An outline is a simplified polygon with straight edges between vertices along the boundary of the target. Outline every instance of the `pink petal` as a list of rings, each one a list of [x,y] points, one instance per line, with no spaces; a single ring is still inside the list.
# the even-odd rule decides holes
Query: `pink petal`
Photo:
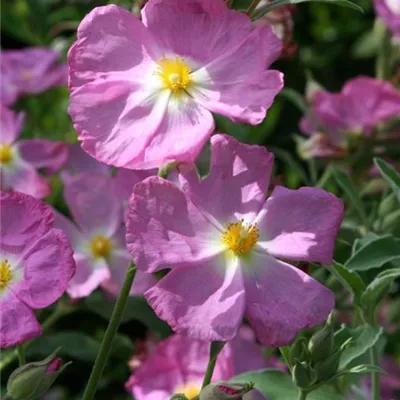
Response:
[[[18,143],[18,148],[24,161],[36,168],[46,168],[46,173],[51,174],[59,170],[66,162],[68,158],[68,147],[64,142],[56,141],[51,141],[43,139],[34,139],[32,140],[23,140]]]
[[[110,273],[106,262],[101,258],[95,261],[90,259],[86,256],[81,254],[75,253],[74,257],[76,264],[76,272],[74,276],[71,280],[67,292],[73,298],[80,298],[88,296],[104,282],[110,278]]]
[[[240,268],[235,265],[230,265],[225,268],[224,256],[220,255],[216,259],[196,265],[174,269],[156,285],[145,293],[145,297],[158,316],[165,321],[178,333],[198,339],[208,341],[224,341],[232,339],[236,334],[242,320],[245,303],[245,296]]]
[[[271,255],[288,259],[326,263],[332,262],[335,241],[343,216],[343,202],[335,196],[321,189],[305,187],[293,191],[277,185],[256,219],[260,234],[259,244]]]
[[[51,194],[51,188],[46,179],[41,176],[32,166],[22,161],[18,161],[14,168],[9,170],[3,169],[2,170],[1,180],[2,182],[1,186],[5,188],[31,195],[37,198],[44,198]]]
[[[271,347],[277,347],[289,344],[300,330],[308,327],[312,327],[326,320],[334,305],[334,296],[331,291],[312,278],[293,266],[277,260],[269,256],[258,253],[252,255],[251,265],[241,265],[245,269],[243,273],[246,294],[246,309],[245,314],[256,334],[258,340],[264,345]]]
[[[73,251],[67,238],[63,232],[57,229],[53,229],[31,245],[22,255],[20,263],[23,270],[23,280],[17,284],[13,289],[19,298],[30,307],[34,309],[43,308],[52,304],[56,301],[63,295],[67,288],[69,283],[75,272],[75,263],[73,257]]]
[[[78,29],[78,39],[70,49],[68,56],[70,79],[69,83],[71,91],[89,82],[107,80],[111,79],[115,81],[131,80],[132,76],[145,78],[148,74],[149,64],[154,64],[154,57],[153,53],[156,49],[155,44],[150,34],[139,20],[126,10],[115,5],[94,8],[81,22]]]
[[[100,174],[94,174],[84,173],[71,178],[65,186],[64,195],[68,206],[78,226],[83,233],[95,234],[95,233],[104,235],[108,237],[112,236],[119,228],[122,223],[122,206],[120,200],[111,189],[111,177],[106,177]]]
[[[38,336],[41,335],[42,331],[41,327],[31,309],[22,302],[11,291],[6,294],[2,294],[0,304],[1,308],[0,339],[0,347],[5,348],[19,344],[21,344]]]
[[[18,252],[22,252],[25,248],[33,243],[44,235],[52,228],[54,220],[51,208],[43,202],[25,194],[15,192],[13,193],[1,193],[1,211],[0,215],[1,221],[1,246],[7,250],[14,249],[13,253]]]
[[[0,117],[1,143],[10,144],[14,142],[19,136],[22,129],[23,122],[24,120],[25,114],[21,112],[17,113],[0,104]]]
[[[382,19],[392,32],[395,37],[398,38],[400,37],[400,19],[399,14],[400,14],[398,5],[397,0],[374,0],[374,4],[377,15]]]
[[[55,218],[54,227],[59,229],[63,231],[66,235],[73,248],[76,249],[83,243],[87,240],[84,235],[80,232],[75,224],[69,219],[62,214],[57,211],[58,210],[53,209],[53,213]]]
[[[244,144],[229,136],[217,134],[211,138],[211,149],[212,155],[210,173],[204,180],[193,179],[193,172],[190,172],[191,178],[183,182],[183,188],[195,203],[199,205],[214,217],[222,224],[231,223],[233,218],[251,221],[255,218],[264,203],[273,164],[273,154],[268,152],[265,147]]]
[[[214,227],[194,205],[188,197],[174,184],[158,177],[150,177],[134,186],[132,195],[130,199],[126,219],[127,232],[126,237],[127,247],[136,265],[146,272],[153,272],[160,269],[177,267],[200,262],[211,257],[221,250],[214,247],[215,237],[220,237],[221,233]]]

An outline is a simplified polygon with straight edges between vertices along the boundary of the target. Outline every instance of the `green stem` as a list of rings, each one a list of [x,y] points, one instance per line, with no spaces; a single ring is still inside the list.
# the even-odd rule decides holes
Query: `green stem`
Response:
[[[20,344],[16,346],[17,348],[17,353],[19,364],[19,366],[21,366],[25,364],[25,358],[24,347]]]
[[[126,304],[136,272],[136,269],[132,264],[128,269],[126,276],[112,314],[101,344],[100,349],[95,362],[89,379],[83,395],[82,400],[92,400],[96,392],[98,383],[100,379],[107,361],[112,344],[120,324]]]
[[[251,16],[258,5],[258,2],[259,4],[260,0],[252,0],[252,1],[246,12],[247,15],[250,16]]]
[[[215,366],[217,358],[218,357],[212,357],[210,353],[210,358],[208,363],[205,375],[203,380],[202,387],[203,388],[207,386],[211,381]]]
[[[332,175],[332,168],[328,167],[326,167],[322,175],[316,184],[317,187],[323,188],[325,185],[329,180]]]
[[[382,41],[379,50],[378,56],[376,60],[376,76],[378,79],[385,80],[390,79],[391,75],[391,50],[392,52],[391,37],[389,31],[383,27],[384,31],[382,37]]]
[[[372,400],[379,400],[381,399],[380,394],[380,373],[378,372],[372,372],[371,374],[372,390]],[[379,359],[377,350],[375,346],[370,349],[370,362],[371,364],[379,367]]]
[[[307,396],[308,396],[308,392],[304,391],[303,390],[299,388],[298,391],[298,393],[297,400],[306,400]]]

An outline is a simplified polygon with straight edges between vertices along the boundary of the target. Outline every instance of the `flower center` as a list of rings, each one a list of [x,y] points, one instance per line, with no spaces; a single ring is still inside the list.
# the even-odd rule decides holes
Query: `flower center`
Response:
[[[8,164],[12,161],[13,157],[13,152],[11,146],[7,144],[3,144],[1,145],[0,146],[0,164],[4,164],[4,165]]]
[[[34,75],[33,76],[33,72],[29,70],[26,70],[22,72],[22,78],[26,80],[28,80],[32,79]]]
[[[90,243],[90,248],[92,253],[95,258],[103,257],[106,258],[110,255],[112,248],[111,242],[108,238],[101,235],[97,235],[99,236],[94,237]]]
[[[245,224],[242,219],[240,222],[230,223],[223,234],[222,239],[223,242],[227,247],[230,250],[237,256],[242,256],[248,254],[253,248],[257,242],[259,238],[259,233],[256,224]]]
[[[190,400],[195,398],[195,397],[199,395],[200,391],[200,386],[196,383],[192,382],[184,385],[182,385],[176,388],[175,393],[179,393],[185,395],[186,398]]]
[[[11,266],[8,260],[6,259],[5,259],[0,262],[0,289],[3,289],[7,287],[9,282],[12,278]]]
[[[177,94],[178,93],[184,91],[191,83],[191,79],[190,74],[191,72],[189,67],[181,57],[176,56],[175,58],[163,58],[158,62],[159,68],[156,73],[160,76],[162,80],[165,87],[166,88]]]

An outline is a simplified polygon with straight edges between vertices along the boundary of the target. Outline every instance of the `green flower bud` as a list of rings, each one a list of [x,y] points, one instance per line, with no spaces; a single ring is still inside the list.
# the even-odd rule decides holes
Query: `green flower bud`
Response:
[[[314,365],[314,369],[317,377],[318,382],[323,382],[328,380],[333,377],[336,373],[339,365],[340,355],[341,357],[341,351],[337,351],[326,359],[322,361],[318,362]]]
[[[186,396],[182,394],[175,394],[169,399],[172,400],[188,400]]]
[[[311,359],[315,362],[322,360],[324,360],[331,355],[334,347],[334,337],[333,332],[330,326],[326,325],[320,330],[315,333],[311,338],[308,344],[308,350],[310,354]]]
[[[34,400],[43,396],[50,388],[56,379],[69,364],[69,362],[61,367],[61,359],[55,357],[57,350],[42,361],[29,363],[22,366],[14,371],[10,376],[7,385],[7,396],[14,400]]]
[[[310,368],[306,362],[302,362],[298,364],[297,364],[293,367],[292,374],[292,376],[293,380],[297,387],[304,389],[308,388],[314,383],[315,379],[315,375],[311,368]]]
[[[294,364],[298,361],[303,361],[308,359],[308,353],[306,341],[306,338],[303,337],[295,341],[295,343],[291,346],[289,354],[291,362]]]
[[[201,390],[199,400],[241,400],[243,395],[253,389],[254,385],[253,383],[247,383],[243,384],[241,383],[219,382],[215,382],[210,384]]]

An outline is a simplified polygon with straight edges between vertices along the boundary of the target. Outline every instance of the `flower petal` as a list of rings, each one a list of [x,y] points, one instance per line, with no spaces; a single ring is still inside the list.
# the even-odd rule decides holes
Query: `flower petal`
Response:
[[[236,334],[242,321],[245,304],[245,296],[240,268],[233,262],[224,269],[225,265],[224,255],[222,255],[209,261],[196,265],[174,269],[156,285],[145,293],[145,297],[158,316],[169,324],[175,332],[205,341],[224,341],[232,339]]]
[[[223,224],[231,223],[233,218],[242,219],[251,222],[256,216],[264,203],[273,164],[273,154],[268,152],[265,147],[244,144],[229,136],[217,134],[211,138],[211,150],[212,154],[210,172],[204,180],[193,179],[193,172],[189,171],[189,179],[183,181],[183,187],[193,201]]]
[[[46,173],[51,174],[59,170],[66,162],[68,158],[68,148],[66,143],[59,141],[53,141],[42,139],[34,139],[32,140],[25,140],[18,142],[18,148],[21,155],[25,162],[37,169],[42,168],[46,168]]]
[[[85,238],[83,234],[79,231],[76,225],[69,219],[62,214],[57,211],[58,210],[53,209],[53,213],[55,218],[54,223],[54,227],[59,229],[64,232],[67,236],[69,241],[74,249],[77,249],[79,245],[85,242]]]
[[[11,144],[18,138],[22,129],[23,122],[24,120],[25,114],[21,112],[17,113],[9,109],[3,105],[0,105],[0,121],[1,139],[1,143]]]
[[[215,248],[216,238],[220,238],[221,233],[214,227],[194,205],[188,197],[175,184],[158,177],[150,177],[134,186],[132,195],[130,199],[126,219],[127,232],[126,237],[127,247],[136,265],[147,272],[153,272],[160,269],[176,267],[200,262],[211,257],[221,250]]]
[[[68,58],[70,78],[70,89],[73,90],[89,82],[107,80],[121,80],[130,81],[133,75],[136,80],[148,76],[148,71],[153,69],[149,64],[154,65],[153,52],[155,45],[150,34],[139,20],[126,10],[115,5],[94,8],[82,21],[78,29],[78,40],[71,48],[68,54]]]
[[[76,272],[74,276],[71,280],[67,292],[73,298],[80,298],[88,296],[102,284],[102,283],[110,278],[110,273],[106,262],[101,258],[95,261],[89,259],[85,256],[76,252],[74,256],[76,264]]]
[[[101,234],[110,237],[117,231],[122,223],[122,205],[120,199],[110,190],[111,184],[111,177],[106,177],[101,174],[96,174],[83,173],[70,178],[65,187],[64,195],[69,208],[77,224],[83,233],[92,234]]]
[[[53,229],[43,236],[22,254],[21,263],[23,271],[23,278],[13,289],[19,298],[30,307],[34,309],[43,308],[52,304],[61,297],[66,290],[71,279],[75,272],[75,263],[73,257],[73,251],[67,238],[63,232],[57,229]]]
[[[22,302],[11,291],[5,295],[2,295],[0,302],[1,312],[0,335],[0,347],[4,348],[16,345],[21,344],[38,336],[41,335],[42,331],[41,327],[36,318],[32,310]]]
[[[259,341],[264,345],[272,347],[284,346],[290,343],[301,329],[314,326],[325,321],[333,308],[335,302],[333,293],[318,282],[295,267],[275,259],[269,256],[258,253],[252,255],[251,265],[242,264],[244,282],[246,293],[246,309],[245,314],[254,330]]]
[[[277,185],[255,221],[258,225],[260,234],[259,245],[272,255],[288,259],[326,263],[331,263],[332,259],[335,241],[343,216],[343,202],[334,195],[318,188],[303,187],[297,190],[291,190]]]

